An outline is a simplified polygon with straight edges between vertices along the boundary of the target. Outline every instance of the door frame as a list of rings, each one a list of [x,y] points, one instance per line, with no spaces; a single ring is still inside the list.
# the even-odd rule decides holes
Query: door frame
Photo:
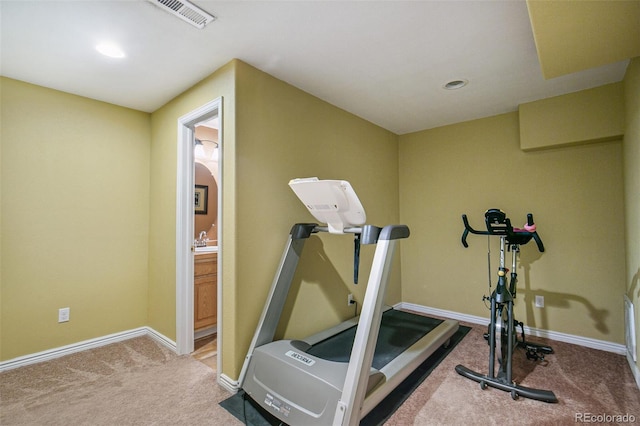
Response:
[[[218,97],[181,117],[178,120],[177,167],[176,177],[177,181],[176,206],[176,350],[179,355],[188,354],[194,351],[194,255],[195,251],[193,230],[194,226],[194,185],[195,167],[194,158],[195,124],[217,116],[219,120],[219,133],[218,227],[217,310],[217,337],[218,355],[217,360],[219,373],[221,364],[222,330],[222,256],[222,187],[223,151],[222,137],[223,133],[222,106],[222,97]]]

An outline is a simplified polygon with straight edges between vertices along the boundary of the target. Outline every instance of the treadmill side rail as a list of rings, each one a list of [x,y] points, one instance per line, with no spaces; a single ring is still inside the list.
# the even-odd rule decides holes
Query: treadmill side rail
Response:
[[[316,228],[316,224],[296,224],[292,229],[286,244],[277,272],[273,281],[264,307],[245,359],[238,381],[242,389],[247,371],[255,348],[273,341],[276,329],[282,313],[299,260],[306,241]]]
[[[358,423],[361,417],[361,411],[366,394],[368,378],[378,337],[382,314],[382,308],[390,273],[392,261],[398,239],[382,238],[386,235],[394,235],[394,230],[399,226],[388,226],[383,228],[375,250],[373,262],[366,290],[359,322],[354,341],[344,386],[340,402],[337,406],[333,424],[354,425]],[[408,236],[408,229],[405,225],[406,231],[400,234]],[[397,238],[405,238],[401,236]]]
[[[369,394],[365,398],[361,414],[361,418],[365,416],[373,409],[392,391],[399,385],[415,370],[437,350],[448,342],[452,336],[456,333],[459,327],[458,321],[452,320],[445,320],[433,330],[428,333],[397,357],[379,370],[386,378],[387,382],[382,386],[375,389]]]

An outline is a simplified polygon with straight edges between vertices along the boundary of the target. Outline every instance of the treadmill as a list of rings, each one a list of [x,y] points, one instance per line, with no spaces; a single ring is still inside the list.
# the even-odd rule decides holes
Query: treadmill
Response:
[[[383,306],[394,251],[399,240],[410,237],[407,225],[390,225],[382,228],[365,224],[366,217],[364,209],[349,182],[340,180],[320,180],[316,178],[290,180],[289,185],[315,218],[327,226],[310,223],[299,223],[292,227],[284,252],[240,374],[239,384],[249,398],[283,423],[291,425],[355,425],[379,403],[438,348],[447,344],[458,328],[458,321],[437,320]],[[273,340],[306,239],[319,232],[354,235],[354,281],[357,282],[360,243],[375,245],[374,258],[360,315],[322,332],[301,340]]]

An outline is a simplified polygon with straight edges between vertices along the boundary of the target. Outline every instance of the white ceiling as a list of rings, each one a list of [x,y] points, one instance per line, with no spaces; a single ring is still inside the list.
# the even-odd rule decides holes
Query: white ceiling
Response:
[[[542,77],[525,0],[427,1],[192,1],[218,18],[201,31],[144,0],[114,1],[0,0],[1,37],[0,73],[4,76],[151,113],[235,57],[326,101],[391,131],[401,134],[516,110],[518,104],[623,80],[628,60],[548,80]],[[126,52],[126,58],[118,60],[100,56],[94,46],[102,40],[116,41]],[[469,79],[469,86],[456,91],[443,90],[442,86],[449,80]]]

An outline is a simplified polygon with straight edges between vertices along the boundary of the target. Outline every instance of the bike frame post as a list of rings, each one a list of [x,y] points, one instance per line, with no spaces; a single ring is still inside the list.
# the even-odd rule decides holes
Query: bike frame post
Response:
[[[515,299],[517,291],[517,258],[519,254],[520,250],[518,243],[511,245],[512,255],[512,266],[510,284],[509,289],[512,296]]]
[[[514,323],[513,306],[514,308],[513,298],[508,303],[508,314],[507,351],[506,379],[507,383],[512,383],[512,358],[514,346],[513,341]]]
[[[501,237],[500,235],[500,268],[504,268],[505,266],[505,257],[504,253],[505,249],[505,244],[506,236],[502,235]]]
[[[495,378],[495,373],[494,375],[495,367],[495,359],[496,337],[496,327],[490,327],[489,344],[490,348],[489,361],[489,369],[488,376],[491,378]],[[491,308],[491,317],[494,322],[497,321],[496,302],[496,297],[492,296],[490,300]]]

